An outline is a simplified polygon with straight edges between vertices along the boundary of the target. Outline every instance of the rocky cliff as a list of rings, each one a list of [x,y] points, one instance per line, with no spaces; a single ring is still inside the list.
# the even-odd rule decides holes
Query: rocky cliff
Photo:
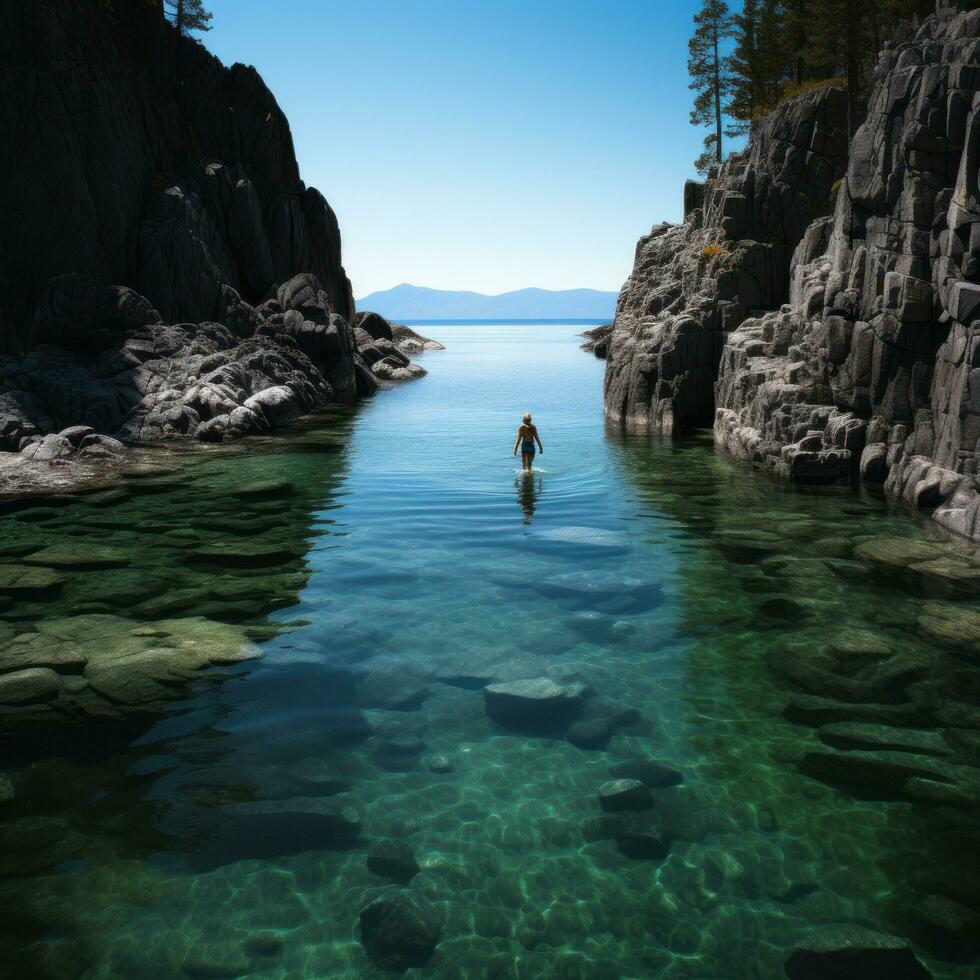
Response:
[[[844,155],[843,97],[830,89],[781,106],[754,135],[748,151],[725,164],[681,227],[659,226],[638,245],[636,266],[620,298],[607,369],[606,408],[612,418],[660,428],[713,424],[717,443],[731,453],[793,481],[818,482],[859,477],[883,483],[890,494],[930,510],[937,521],[960,534],[980,538],[977,466],[980,455],[980,113],[980,13],[970,3],[941,1],[913,38],[883,50],[866,118]],[[772,284],[755,270],[773,270]],[[781,215],[760,224],[754,215]]]
[[[337,218],[321,194],[301,181],[287,120],[254,68],[237,64],[227,69],[199,44],[170,28],[158,4],[142,0],[44,0],[28,4],[0,3],[0,68],[5,96],[0,122],[0,209],[0,469],[5,491],[31,482],[37,464],[60,461],[67,482],[83,462],[117,454],[123,442],[187,435],[215,441],[264,430],[328,400],[349,401],[374,388],[376,378],[399,378],[424,373],[397,350],[389,329],[354,330],[352,290],[342,264]]]

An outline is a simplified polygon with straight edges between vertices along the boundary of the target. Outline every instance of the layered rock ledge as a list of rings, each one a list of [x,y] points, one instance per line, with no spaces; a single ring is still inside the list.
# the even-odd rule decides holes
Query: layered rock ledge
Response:
[[[908,41],[887,46],[881,55],[866,119],[846,148],[842,95],[831,88],[782,105],[755,131],[748,150],[727,162],[712,181],[688,187],[685,224],[657,226],[638,246],[636,266],[620,297],[606,370],[606,411],[613,420],[668,432],[713,423],[717,444],[733,455],[790,480],[815,483],[859,478],[883,484],[890,495],[927,510],[943,527],[967,537],[980,538],[980,264],[980,13],[959,0],[939,0],[936,11]]]

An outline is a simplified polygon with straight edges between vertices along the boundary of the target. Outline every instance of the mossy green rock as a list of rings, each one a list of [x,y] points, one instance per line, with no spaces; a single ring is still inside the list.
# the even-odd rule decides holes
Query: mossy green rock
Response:
[[[130,564],[130,558],[122,551],[113,547],[81,543],[65,543],[47,547],[33,553],[24,559],[24,564],[69,570],[93,570],[125,567]]]
[[[301,557],[299,553],[290,548],[276,544],[244,540],[240,542],[223,542],[195,547],[187,554],[187,561],[238,567],[261,567],[281,565]]]
[[[67,580],[64,576],[48,568],[31,567],[23,565],[0,565],[0,593],[22,598],[44,598],[59,593]]]

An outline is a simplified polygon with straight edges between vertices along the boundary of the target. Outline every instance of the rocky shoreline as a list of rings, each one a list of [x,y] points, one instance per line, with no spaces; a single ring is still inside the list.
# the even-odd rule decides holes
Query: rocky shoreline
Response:
[[[227,69],[200,44],[170,27],[157,4],[71,0],[63,5],[24,4],[5,11],[0,63],[8,73],[9,111],[0,124],[6,154],[0,257],[0,496],[93,485],[119,473],[133,456],[125,447],[189,436],[212,443],[265,433],[327,403],[350,404],[384,382],[416,378],[425,373],[408,355],[440,345],[370,313],[355,313],[351,288],[341,261],[341,238],[335,215],[321,194],[301,181],[287,120],[254,68],[238,64]],[[47,116],[37,120],[37,92],[43,92]]]
[[[356,314],[352,325],[330,309],[329,300],[315,276],[301,273],[276,290],[276,296],[253,308],[227,286],[228,308],[223,322],[164,324],[145,298],[124,287],[103,287],[75,275],[62,276],[49,285],[35,318],[34,335],[45,340],[21,356],[0,356],[0,497],[47,490],[64,490],[105,480],[126,465],[128,446],[186,437],[209,443],[266,433],[330,402],[349,404],[375,391],[379,383],[415,379],[426,373],[406,354],[442,348],[438,343],[371,313]],[[78,332],[79,322],[92,328]]]
[[[928,511],[940,525],[966,538],[980,538],[980,403],[976,402],[980,340],[976,257],[980,207],[976,184],[980,81],[973,66],[980,32],[980,13],[955,0],[939,0],[935,14],[907,41],[886,46],[881,55],[867,118],[848,145],[844,95],[830,87],[781,105],[754,129],[748,150],[729,159],[710,181],[686,187],[684,225],[658,225],[638,244],[635,267],[622,292],[609,345],[605,390],[606,415],[630,427],[670,433],[713,425],[717,445],[734,456],[791,481],[811,483],[856,479],[882,484],[889,495]]]

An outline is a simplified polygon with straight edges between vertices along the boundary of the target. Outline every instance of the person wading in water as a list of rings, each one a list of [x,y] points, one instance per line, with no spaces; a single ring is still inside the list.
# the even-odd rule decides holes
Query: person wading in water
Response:
[[[523,415],[523,420],[518,430],[513,452],[516,457],[519,447],[521,454],[523,467],[526,473],[531,473],[535,452],[535,442],[543,455],[543,447],[536,428],[532,423],[532,414],[528,412]]]

